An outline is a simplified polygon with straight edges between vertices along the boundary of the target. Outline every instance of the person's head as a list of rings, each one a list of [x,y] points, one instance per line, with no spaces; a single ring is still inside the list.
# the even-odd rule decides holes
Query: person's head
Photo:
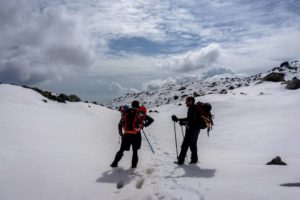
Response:
[[[194,97],[190,96],[191,97],[187,97],[185,103],[187,107],[192,107],[190,106],[194,105],[195,101]]]
[[[135,99],[132,103],[132,108],[139,108],[139,102],[136,100]]]

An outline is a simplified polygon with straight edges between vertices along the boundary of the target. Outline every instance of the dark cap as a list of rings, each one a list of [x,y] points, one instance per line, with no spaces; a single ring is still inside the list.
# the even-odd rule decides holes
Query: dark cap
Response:
[[[132,108],[138,108],[139,106],[139,102],[136,100],[135,99],[132,103]]]
[[[190,96],[185,99],[188,101],[192,101],[194,103],[195,102],[195,98],[191,96]]]

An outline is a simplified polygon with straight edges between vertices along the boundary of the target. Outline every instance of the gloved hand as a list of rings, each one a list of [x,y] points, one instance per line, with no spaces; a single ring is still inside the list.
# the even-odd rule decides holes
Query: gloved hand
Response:
[[[176,122],[180,121],[179,120],[176,115],[172,115],[171,119],[172,117],[172,121]]]
[[[179,120],[179,125],[182,126],[187,125],[187,121]]]

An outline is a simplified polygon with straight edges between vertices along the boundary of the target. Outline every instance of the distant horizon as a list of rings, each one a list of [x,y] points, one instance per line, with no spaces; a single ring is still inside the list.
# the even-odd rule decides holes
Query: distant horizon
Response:
[[[177,81],[175,80],[166,80],[165,79],[163,83],[158,83],[159,86],[160,84],[160,87],[153,89],[150,88],[138,91],[129,91],[125,94],[115,97],[106,101],[107,102],[95,99],[85,99],[78,94],[61,90],[57,91],[45,88],[40,87],[35,85],[31,85],[21,84],[16,83],[2,82],[0,79],[0,84],[9,84],[19,86],[25,86],[33,88],[35,87],[44,91],[47,91],[52,92],[58,95],[61,94],[71,95],[75,95],[79,97],[80,98],[82,102],[87,101],[90,103],[96,102],[98,104],[109,105],[114,102],[112,101],[115,99],[126,96],[128,94],[136,94],[142,92],[154,90],[159,90],[161,86],[162,89],[164,87],[169,87],[172,85],[180,85],[193,82],[193,81],[198,81],[202,80],[204,81],[208,78],[210,78],[214,76],[209,76],[206,78],[201,78],[197,77],[197,80],[195,79],[189,79],[185,80],[188,82],[176,82]],[[266,73],[274,68],[273,66],[272,68],[271,68],[267,70],[251,74],[228,74],[216,75],[218,78],[234,76],[233,77],[245,76],[248,77],[262,73]],[[275,67],[278,67],[285,62],[289,62],[289,64],[296,64],[296,67],[298,67],[300,63],[299,64],[297,59],[293,61],[286,61],[282,62]],[[175,82],[171,82],[174,81],[176,81]]]
[[[1,0],[0,5],[0,29],[0,81],[39,87],[44,89],[62,93],[74,93],[84,99],[104,102],[108,102],[129,92],[135,92],[162,87],[167,82],[180,82],[185,80],[224,74],[253,74],[265,71],[285,61],[291,61],[299,59],[300,46],[300,13],[299,0],[280,0],[250,1],[230,0],[225,2],[220,0],[191,0],[187,2],[182,0],[119,1],[89,0],[84,1],[62,0]]]

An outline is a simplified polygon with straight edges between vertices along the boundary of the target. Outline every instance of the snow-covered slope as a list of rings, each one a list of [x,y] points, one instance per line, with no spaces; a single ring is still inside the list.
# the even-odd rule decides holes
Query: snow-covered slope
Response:
[[[0,200],[13,200],[76,199],[87,199],[93,190],[97,190],[102,194],[112,186],[104,184],[96,184],[96,179],[101,175],[103,171],[107,170],[112,156],[112,152],[117,149],[115,130],[118,122],[116,120],[119,114],[103,107],[81,103],[69,103],[65,104],[49,101],[46,103],[42,101],[43,97],[35,91],[16,86],[1,84],[0,87],[0,161]]]
[[[202,131],[198,139],[199,164],[177,167],[173,162],[176,157],[173,124],[169,117],[173,114],[182,117],[186,116],[187,109],[181,101],[153,108],[159,112],[149,113],[155,120],[154,124],[145,130],[156,153],[152,154],[145,139],[139,152],[140,157],[137,170],[130,169],[132,152],[127,152],[119,164],[120,168],[112,170],[109,166],[119,147],[119,139],[117,130],[120,113],[100,106],[83,103],[69,103],[65,104],[49,101],[43,102],[44,97],[30,89],[0,83],[0,200],[63,200],[67,199],[78,200],[119,199],[183,199],[192,200],[204,199],[211,200],[228,199],[232,200],[257,199],[284,199],[295,200],[299,198],[300,192],[299,188],[281,187],[280,184],[292,182],[300,182],[299,170],[300,166],[300,123],[300,90],[288,90],[280,83],[262,82],[264,83],[234,89],[226,94],[214,94],[197,97],[197,100],[212,103],[215,125],[210,137],[207,137],[206,132]],[[270,166],[264,165],[279,154],[288,166]],[[179,149],[182,140],[181,129],[176,125]]]
[[[139,100],[143,104],[150,108],[168,104],[182,101],[188,96],[204,96],[208,94],[226,94],[232,90],[237,88],[250,86],[255,84],[268,74],[272,72],[279,72],[285,74],[285,81],[291,80],[294,77],[298,77],[300,80],[300,63],[295,61],[291,63],[286,62],[282,63],[279,67],[275,67],[271,70],[267,72],[254,75],[250,76],[240,75],[237,76],[231,75],[220,77],[219,75],[209,78],[205,80],[197,80],[192,82],[188,82],[178,85],[175,84],[171,86],[167,87],[163,87],[159,89],[155,90],[144,91],[137,93],[129,93],[124,96],[114,99],[109,106],[114,109],[116,109],[120,106],[125,104],[129,104],[134,100]]]

